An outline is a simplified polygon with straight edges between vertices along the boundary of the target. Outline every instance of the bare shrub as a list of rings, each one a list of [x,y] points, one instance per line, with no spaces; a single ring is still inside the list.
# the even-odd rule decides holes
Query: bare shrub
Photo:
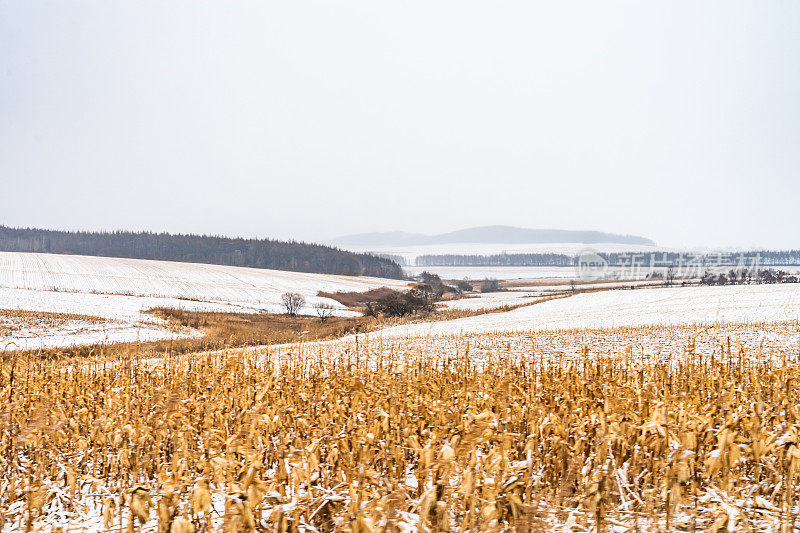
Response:
[[[317,315],[323,323],[329,318],[333,315],[335,308],[332,304],[322,302],[314,305],[314,308]]]
[[[459,281],[457,282],[456,287],[460,292],[470,292],[474,290],[474,289],[471,283],[470,283],[465,279],[466,280]]]
[[[499,283],[497,279],[492,278],[488,278],[480,282],[480,291],[484,293],[489,292],[497,292],[499,289]]]
[[[673,285],[676,278],[677,273],[675,268],[674,266],[670,266],[667,270],[664,282],[665,286],[671,286]]]
[[[379,311],[388,316],[395,317],[403,317],[412,313],[413,311],[413,307],[406,294],[395,291],[379,299],[377,303]]]
[[[281,295],[282,302],[287,314],[291,316],[296,316],[300,310],[306,303],[305,298],[301,294],[294,292],[287,292]]]

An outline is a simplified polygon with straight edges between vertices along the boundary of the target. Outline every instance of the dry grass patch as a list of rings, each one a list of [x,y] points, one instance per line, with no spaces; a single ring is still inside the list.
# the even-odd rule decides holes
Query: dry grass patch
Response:
[[[84,345],[27,351],[43,359],[81,358],[124,358],[135,354],[140,357],[171,355],[235,347],[280,344],[332,339],[350,334],[374,329],[376,321],[365,317],[330,317],[323,323],[318,317],[281,315],[266,313],[235,313],[192,311],[173,308],[156,308],[149,311],[152,315],[167,321],[168,327],[184,332],[191,328],[200,332],[200,336],[150,341],[96,345]],[[14,351],[0,354],[7,359],[13,357]]]
[[[332,299],[349,308],[363,308],[367,303],[377,301],[391,294],[400,292],[387,287],[382,287],[362,292],[331,292],[319,291],[316,296]]]
[[[0,336],[9,336],[14,332],[22,329],[37,328],[56,328],[70,322],[81,322],[89,324],[97,324],[106,322],[106,319],[100,317],[76,314],[6,309],[0,309]]]

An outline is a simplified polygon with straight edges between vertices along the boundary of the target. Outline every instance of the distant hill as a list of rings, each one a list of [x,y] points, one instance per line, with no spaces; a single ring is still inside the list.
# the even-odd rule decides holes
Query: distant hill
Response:
[[[503,244],[578,243],[590,244],[607,243],[651,246],[655,244],[652,240],[640,236],[615,234],[596,231],[583,231],[548,229],[528,229],[509,226],[482,226],[434,235],[430,235],[402,232],[368,233],[348,235],[333,239],[331,243],[342,246],[413,246],[460,243]]]
[[[123,231],[109,232],[73,232],[0,226],[0,251],[51,253],[189,262],[315,273],[379,277],[400,279],[404,276],[401,267],[392,260],[368,254],[344,251],[332,246],[261,239],[250,239],[146,232],[136,233]]]

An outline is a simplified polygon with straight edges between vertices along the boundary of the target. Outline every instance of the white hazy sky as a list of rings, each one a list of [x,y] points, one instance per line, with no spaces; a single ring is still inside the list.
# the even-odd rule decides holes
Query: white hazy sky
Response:
[[[800,1],[579,2],[364,1],[326,2],[76,1],[0,0],[0,224],[75,229],[144,229],[315,240],[353,232],[396,230],[438,232],[485,224],[610,231],[645,235],[664,245],[800,247]]]

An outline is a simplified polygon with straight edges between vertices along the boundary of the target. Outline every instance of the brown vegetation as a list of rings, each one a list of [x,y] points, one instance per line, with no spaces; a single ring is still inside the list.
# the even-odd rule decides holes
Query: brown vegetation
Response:
[[[333,339],[349,334],[373,329],[375,320],[364,317],[329,317],[323,322],[318,317],[306,316],[293,316],[263,313],[232,313],[193,311],[171,308],[158,308],[148,311],[154,315],[165,320],[176,328],[192,328],[200,331],[203,336],[140,342],[120,343],[105,345],[82,345],[30,351],[40,357],[49,359],[71,357],[124,357],[134,353],[143,356],[158,356],[168,354],[178,354],[235,347],[292,343],[301,341]],[[13,352],[7,352],[0,356],[8,359],[13,356]]]
[[[93,324],[105,322],[106,320],[100,317],[66,313],[60,313],[7,309],[0,309],[0,336],[9,336],[15,331],[25,328],[54,328],[69,322],[75,321]]]
[[[406,315],[402,317],[371,316],[339,317],[328,315],[328,308],[315,310],[317,316],[312,316],[263,313],[237,313],[194,311],[172,308],[154,308],[148,312],[166,321],[177,329],[192,328],[201,332],[203,336],[140,342],[120,343],[106,345],[84,345],[27,351],[45,359],[58,359],[74,357],[125,357],[135,354],[142,357],[170,355],[238,347],[283,344],[319,340],[329,340],[352,334],[369,332],[384,327],[417,322],[446,320],[506,311],[556,298],[548,297],[532,302],[489,309],[465,310],[437,308],[428,313]],[[372,295],[385,295],[397,292],[390,289],[380,289]],[[0,354],[0,358],[11,358],[15,352],[9,351]],[[57,315],[79,317],[79,315]]]
[[[365,307],[367,303],[377,301],[398,291],[385,287],[381,287],[362,292],[332,292],[318,291],[317,296],[334,300],[349,308],[361,308]]]
[[[323,340],[335,338],[371,328],[373,321],[364,317],[329,317],[324,321],[312,316],[296,315],[296,316],[265,313],[233,313],[192,311],[170,308],[158,308],[150,311],[155,315],[178,325],[203,331],[205,335],[201,340],[214,347],[250,346],[292,343],[300,341]]]
[[[0,473],[5,482],[0,497],[0,529],[47,530],[95,517],[107,530],[218,531],[551,531],[566,523],[569,530],[692,531],[791,531],[797,519],[800,446],[797,379],[800,367],[795,350],[770,352],[720,339],[701,350],[689,328],[638,328],[611,331],[459,337],[392,343],[381,340],[264,351],[226,351],[169,358],[156,364],[134,358],[113,365],[99,361],[73,366],[21,359],[0,361],[0,397],[7,399],[0,417]],[[619,348],[621,340],[632,348],[650,334],[690,340],[668,354],[648,358]],[[595,355],[589,345],[572,358],[550,347],[553,339],[576,350],[587,339],[605,339],[612,347],[611,357]]]

